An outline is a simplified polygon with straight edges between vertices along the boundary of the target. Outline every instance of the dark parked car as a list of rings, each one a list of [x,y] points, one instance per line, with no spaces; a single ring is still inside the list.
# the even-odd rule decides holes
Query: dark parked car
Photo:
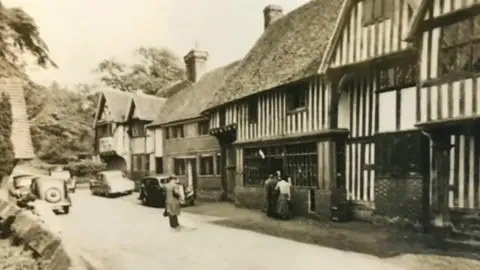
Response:
[[[145,177],[141,179],[141,183],[139,195],[139,199],[143,205],[147,205],[163,207],[165,206],[165,198],[164,185],[170,180],[171,175],[157,175],[155,176],[151,176]],[[184,201],[182,201],[182,206],[190,206],[195,204],[194,193],[193,189],[182,184],[182,190],[184,194]]]
[[[170,177],[169,175],[159,175],[155,176],[151,176],[142,178],[140,182],[139,201],[140,199],[143,205],[150,205],[155,206],[164,207],[165,203],[165,195],[163,185],[167,183]]]

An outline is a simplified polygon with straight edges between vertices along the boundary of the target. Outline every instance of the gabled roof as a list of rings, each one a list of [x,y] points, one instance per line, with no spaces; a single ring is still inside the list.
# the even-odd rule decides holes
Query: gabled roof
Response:
[[[149,126],[155,126],[183,120],[191,119],[201,116],[200,114],[206,107],[216,92],[224,83],[226,79],[235,69],[239,65],[240,61],[236,61],[224,66],[213,70],[203,75],[197,83],[181,83],[188,86],[178,91],[169,98],[159,113],[159,118]]]
[[[107,88],[100,91],[98,103],[96,113],[94,120],[94,127],[98,119],[98,118],[103,111],[103,108],[106,103],[108,107],[113,121],[114,122],[119,123],[124,122],[126,116],[128,112],[127,109],[127,105],[130,101],[132,97],[131,93]]]
[[[340,0],[313,0],[279,18],[269,25],[257,42],[246,55],[235,73],[222,89],[214,98],[207,108],[211,108],[292,82],[317,74],[324,52],[334,28],[342,4]]]
[[[30,130],[30,124],[28,119],[27,110],[23,87],[23,81],[17,77],[4,77],[0,76],[0,93],[5,93],[9,96],[12,114],[12,128],[11,139],[14,149],[14,154],[16,159],[31,159],[35,158],[34,150]]]
[[[153,121],[158,118],[158,115],[166,100],[165,98],[157,97],[158,96],[149,95],[141,93],[136,93],[132,95],[132,99],[127,103],[128,105],[126,109],[127,113],[127,119],[124,120],[127,121],[129,116],[131,118],[132,109],[135,108],[136,114],[140,120]]]
[[[335,50],[339,43],[342,35],[345,24],[349,22],[349,15],[353,7],[357,2],[356,0],[345,0],[341,10],[338,16],[338,19],[334,31],[331,36],[329,43],[327,47],[319,69],[317,73],[325,73],[329,65],[331,59]],[[424,3],[420,3],[420,1],[426,2],[425,0],[406,0],[415,12],[412,18],[416,17],[415,16],[421,8],[420,6]]]

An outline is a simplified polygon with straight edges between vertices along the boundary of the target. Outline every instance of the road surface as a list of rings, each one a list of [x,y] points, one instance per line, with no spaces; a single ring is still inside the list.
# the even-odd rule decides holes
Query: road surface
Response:
[[[316,269],[344,269],[395,270],[402,269],[377,258],[362,254],[351,253],[317,246],[309,245],[270,236],[210,224],[209,221],[216,218],[185,213],[180,214],[180,222],[188,228],[180,232],[168,228],[168,220],[162,216],[162,209],[145,207],[120,198],[112,199],[93,196],[86,190],[78,190],[73,196],[73,206],[69,214],[56,216],[56,221],[62,229],[62,234],[75,244],[75,249],[99,268],[107,270],[159,270],[196,269],[217,270],[234,269],[283,270],[300,269],[305,270]]]

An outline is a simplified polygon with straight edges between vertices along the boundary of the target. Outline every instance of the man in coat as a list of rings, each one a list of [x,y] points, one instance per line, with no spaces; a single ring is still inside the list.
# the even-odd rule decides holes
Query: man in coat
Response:
[[[264,190],[265,194],[266,208],[267,216],[271,217],[275,216],[276,203],[278,198],[277,192],[275,188],[277,184],[277,180],[274,174],[270,174],[268,179],[265,182]]]
[[[180,215],[180,207],[181,203],[180,202],[181,197],[180,191],[180,187],[177,183],[175,177],[171,177],[168,183],[164,186],[165,190],[165,211],[169,219],[170,227],[175,229],[180,226],[178,219],[178,215]]]

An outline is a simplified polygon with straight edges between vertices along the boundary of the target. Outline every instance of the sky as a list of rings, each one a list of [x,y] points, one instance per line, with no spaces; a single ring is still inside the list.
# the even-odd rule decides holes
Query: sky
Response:
[[[270,4],[280,5],[286,13],[308,2],[307,0],[130,0],[1,0],[6,7],[21,7],[33,18],[39,27],[41,35],[49,47],[52,58],[60,68],[47,70],[31,65],[28,73],[37,83],[48,85],[54,80],[63,85],[69,86],[79,83],[96,83],[98,78],[92,71],[101,60],[113,58],[129,63],[134,61],[133,51],[140,46],[166,47],[182,58],[197,43],[199,48],[209,53],[207,68],[212,69],[242,58],[263,32],[263,8]]]

